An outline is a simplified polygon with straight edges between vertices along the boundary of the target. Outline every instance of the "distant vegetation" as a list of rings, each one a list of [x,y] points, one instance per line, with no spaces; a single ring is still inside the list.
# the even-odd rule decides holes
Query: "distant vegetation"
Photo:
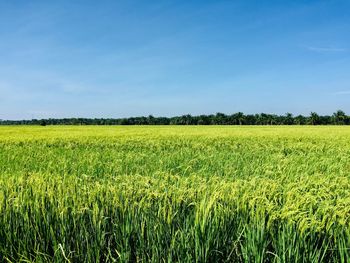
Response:
[[[319,115],[312,111],[309,116],[299,115],[295,116],[289,112],[284,115],[268,114],[264,113],[258,114],[245,114],[240,112],[229,115],[223,113],[219,113],[208,115],[201,115],[197,116],[187,115],[172,117],[155,117],[151,115],[147,117],[144,116],[140,117],[118,118],[74,118],[52,119],[12,120],[0,120],[0,125],[84,125],[350,125],[350,116],[346,115],[342,110],[339,110],[332,115]]]

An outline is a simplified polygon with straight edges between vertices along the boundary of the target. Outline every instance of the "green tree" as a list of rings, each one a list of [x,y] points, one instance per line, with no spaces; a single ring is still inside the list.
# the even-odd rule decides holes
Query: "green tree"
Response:
[[[303,115],[299,115],[294,118],[294,123],[298,125],[305,125],[307,122],[306,117],[302,116]]]
[[[318,125],[320,123],[320,119],[319,115],[315,112],[311,112],[310,114],[309,121],[311,125]]]
[[[231,124],[238,125],[236,124],[240,125],[244,124],[245,118],[244,114],[242,112],[239,112],[232,114],[230,120],[231,118]]]
[[[338,111],[334,113],[332,117],[333,117],[334,123],[335,124],[340,125],[344,125],[347,118],[347,117],[344,111],[340,110],[338,110]]]

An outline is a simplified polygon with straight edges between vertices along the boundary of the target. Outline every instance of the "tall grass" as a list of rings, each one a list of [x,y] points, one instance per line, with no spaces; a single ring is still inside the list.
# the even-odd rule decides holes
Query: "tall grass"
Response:
[[[349,262],[350,252],[350,128],[342,127],[243,127],[10,127],[0,127],[0,261],[22,262]]]

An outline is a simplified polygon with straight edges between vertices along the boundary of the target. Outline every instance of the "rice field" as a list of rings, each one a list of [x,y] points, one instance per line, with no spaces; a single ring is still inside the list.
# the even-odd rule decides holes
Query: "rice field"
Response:
[[[206,126],[108,126],[51,126],[43,127],[5,126],[0,128],[0,262],[349,262],[350,253],[350,127],[332,126],[314,127],[278,126]]]

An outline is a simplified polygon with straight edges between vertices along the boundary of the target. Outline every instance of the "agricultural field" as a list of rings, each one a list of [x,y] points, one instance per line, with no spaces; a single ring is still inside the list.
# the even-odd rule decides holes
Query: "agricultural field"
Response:
[[[349,262],[350,253],[350,127],[332,126],[313,127],[309,126],[256,126],[252,127],[224,126],[51,126],[43,127],[36,126],[0,126],[0,262],[263,262]]]

